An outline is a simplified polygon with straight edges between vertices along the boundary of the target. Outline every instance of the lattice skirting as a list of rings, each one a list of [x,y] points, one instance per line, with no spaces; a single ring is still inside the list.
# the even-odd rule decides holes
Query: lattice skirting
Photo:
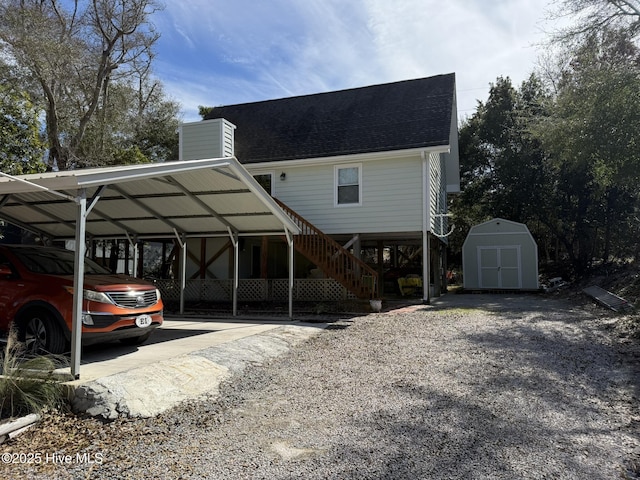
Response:
[[[333,279],[294,279],[293,300],[298,301],[336,301],[357,298]],[[289,279],[240,279],[238,289],[238,301],[287,301]],[[233,281],[229,279],[222,280],[202,279],[188,280],[185,289],[185,301],[191,302],[200,301],[231,301],[233,292]],[[156,280],[156,286],[160,291],[163,299],[177,302],[180,298],[180,282],[176,280]]]

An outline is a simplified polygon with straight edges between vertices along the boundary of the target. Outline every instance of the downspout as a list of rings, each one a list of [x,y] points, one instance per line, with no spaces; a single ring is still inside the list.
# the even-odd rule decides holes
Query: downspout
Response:
[[[421,154],[422,158],[423,189],[422,229],[423,270],[422,274],[423,280],[423,304],[430,304],[430,259],[429,236],[430,214],[431,183],[429,173],[429,155],[423,150]]]

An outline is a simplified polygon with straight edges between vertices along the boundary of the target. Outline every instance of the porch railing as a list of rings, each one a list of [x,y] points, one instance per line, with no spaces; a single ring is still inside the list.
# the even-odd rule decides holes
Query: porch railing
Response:
[[[328,301],[351,300],[357,298],[336,280],[329,278],[323,279],[294,279],[293,300],[298,301]],[[238,300],[246,302],[257,301],[288,301],[288,279],[239,279]],[[191,279],[186,282],[185,293],[185,302],[223,302],[232,301],[232,279]],[[169,301],[180,301],[180,280],[156,280],[155,284],[160,291],[163,299]]]

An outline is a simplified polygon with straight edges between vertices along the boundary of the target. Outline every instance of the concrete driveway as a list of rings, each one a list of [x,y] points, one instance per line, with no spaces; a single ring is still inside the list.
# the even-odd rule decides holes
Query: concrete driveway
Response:
[[[311,323],[274,317],[229,319],[220,317],[166,316],[163,326],[157,329],[146,343],[140,346],[125,346],[118,343],[88,346],[83,349],[79,380],[68,382],[72,405],[75,410],[110,420],[119,416],[140,417],[153,416],[184,400],[217,391],[218,385],[231,374],[240,372],[249,364],[261,363],[286,351],[292,346],[318,333],[326,327],[326,323]]]

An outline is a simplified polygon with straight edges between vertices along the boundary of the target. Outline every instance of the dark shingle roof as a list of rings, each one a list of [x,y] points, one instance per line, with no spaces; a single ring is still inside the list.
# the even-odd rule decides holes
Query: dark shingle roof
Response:
[[[377,152],[447,145],[449,141],[455,84],[455,74],[444,75],[331,92],[213,108],[205,119],[223,118],[236,125],[235,138],[235,154],[242,163],[253,163]]]

